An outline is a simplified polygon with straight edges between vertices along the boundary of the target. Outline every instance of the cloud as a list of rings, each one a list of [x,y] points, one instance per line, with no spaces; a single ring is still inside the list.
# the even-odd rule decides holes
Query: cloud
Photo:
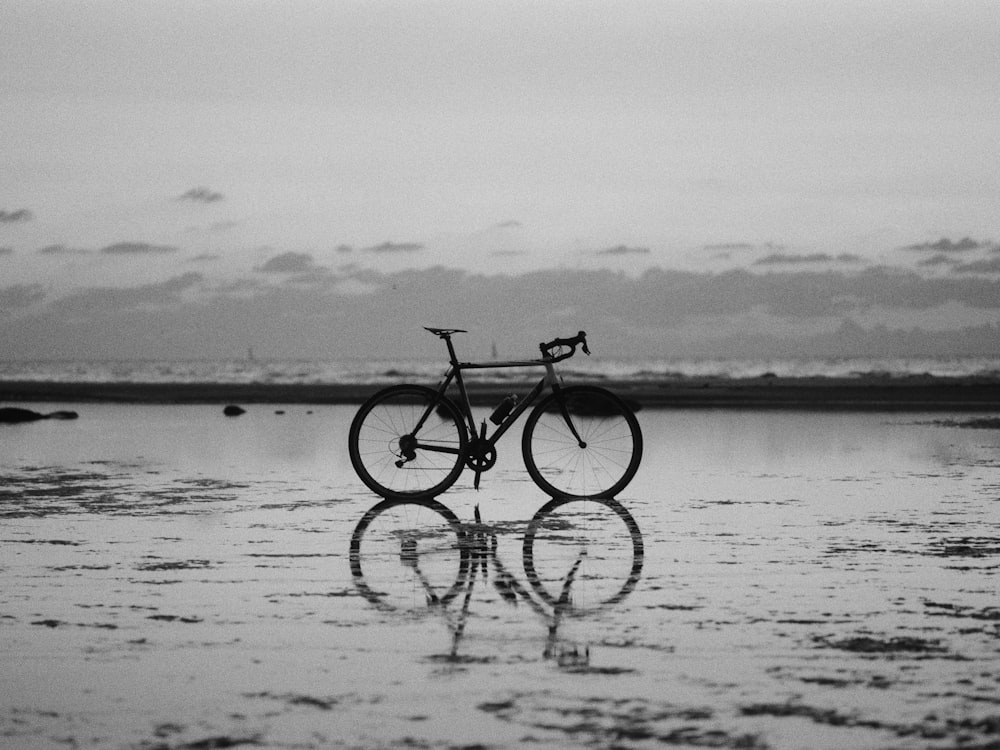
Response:
[[[100,251],[103,254],[126,255],[138,255],[163,254],[176,252],[178,248],[174,246],[157,245],[139,242],[122,242],[103,247]]]
[[[81,291],[56,301],[51,306],[53,311],[58,315],[73,319],[79,316],[94,318],[115,314],[145,306],[162,306],[181,301],[180,293],[193,287],[202,282],[204,278],[199,272],[189,272],[157,284],[150,284],[124,288],[98,287]]]
[[[334,250],[339,254],[347,254],[352,253],[354,248],[352,246],[345,244],[339,244]]]
[[[933,243],[926,243],[910,245],[903,248],[904,250],[917,251],[934,251],[942,253],[959,252],[965,252],[981,248],[987,246],[982,243],[976,241],[968,237],[964,237],[960,240],[956,242],[944,237]]]
[[[484,275],[442,267],[388,273],[361,267],[317,274],[308,255],[297,254],[283,267],[306,271],[275,285],[258,275],[227,287],[208,288],[200,273],[188,273],[160,283],[127,288],[93,288],[0,318],[0,350],[17,357],[44,356],[219,356],[219,352],[243,353],[249,336],[257,349],[278,357],[355,357],[359,351],[378,357],[439,355],[435,341],[420,330],[420,325],[459,325],[480,334],[465,341],[471,357],[494,337],[502,351],[531,353],[529,342],[587,329],[596,356],[817,356],[818,351],[843,355],[904,351],[911,354],[976,353],[991,346],[1000,352],[998,329],[988,327],[1000,319],[1000,278],[966,275],[926,277],[915,271],[885,268],[816,270],[809,266],[758,272],[742,269],[713,273],[653,268],[634,278],[608,270],[552,269],[516,275]],[[0,292],[0,310],[4,303],[30,304],[42,298],[40,286]],[[834,332],[843,321],[865,321],[866,331],[842,331],[834,338],[810,340],[819,332]],[[949,323],[948,310],[965,310],[960,322]],[[958,330],[971,321],[982,330]],[[880,319],[898,323],[878,328]]]
[[[933,256],[922,260],[916,265],[924,267],[931,267],[945,265],[955,265],[959,263],[959,261],[942,253],[938,253]]]
[[[0,256],[8,255],[12,255],[14,252],[13,248],[10,247],[0,246]]]
[[[0,223],[14,223],[30,221],[34,218],[32,212],[27,209],[17,209],[12,211],[0,210]]]
[[[634,254],[649,254],[651,249],[644,247],[632,247],[624,245],[618,245],[613,247],[598,251],[594,254],[599,255],[609,255],[616,256]]]
[[[44,299],[44,295],[41,285],[35,284],[31,285],[14,285],[0,290],[0,316],[7,314],[17,309],[29,306]]]
[[[60,244],[53,244],[37,249],[38,254],[51,255],[63,255],[86,254],[90,253],[90,250],[79,248],[70,248]]]
[[[500,229],[505,229],[520,228],[523,226],[521,222],[516,220],[511,219],[499,222],[494,227]]]
[[[952,270],[955,273],[988,273],[993,274],[1000,273],[1000,256],[988,259],[955,265]]]
[[[735,254],[745,254],[760,250],[767,251],[777,257],[785,255],[786,248],[783,244],[769,241],[759,244],[743,241],[711,243],[700,246],[702,252],[711,253],[713,259],[730,259]]]
[[[420,251],[424,249],[424,245],[413,242],[395,243],[387,241],[379,245],[364,248],[365,252],[385,254],[394,253],[408,253]]]
[[[213,191],[205,187],[195,187],[178,196],[176,200],[207,204],[218,202],[224,200],[224,196],[219,192]]]
[[[858,263],[862,260],[860,256],[854,254],[844,253],[834,256],[824,253],[817,253],[804,255],[796,254],[774,253],[754,261],[753,265],[786,265],[836,262],[841,263]]]
[[[287,252],[271,258],[254,270],[265,273],[280,273],[284,274],[295,273],[309,273],[318,269],[312,256],[307,253]]]

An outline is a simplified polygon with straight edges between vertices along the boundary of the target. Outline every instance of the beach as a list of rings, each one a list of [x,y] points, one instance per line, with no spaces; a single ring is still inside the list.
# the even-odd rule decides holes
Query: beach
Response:
[[[757,377],[696,376],[666,377],[592,377],[584,381],[603,386],[643,408],[776,408],[819,410],[933,410],[1000,411],[1000,377],[994,374],[972,374],[961,376],[935,376],[930,374],[780,377],[768,373]],[[388,382],[220,382],[21,380],[0,380],[0,402],[52,402],[181,403],[359,404]],[[467,375],[469,398],[474,405],[493,405],[510,393],[527,393],[537,380],[481,378]],[[434,378],[411,381],[434,387]],[[404,382],[398,377],[389,382]]]
[[[996,406],[995,387],[954,386],[917,405],[894,383],[893,398],[840,391],[840,403],[774,396],[783,384],[771,380],[699,387],[730,400],[668,404],[635,391],[646,447],[639,473],[614,504],[584,502],[553,508],[524,471],[517,434],[502,440],[497,464],[475,492],[468,472],[433,505],[385,509],[355,475],[347,456],[347,431],[362,390],[327,401],[285,389],[154,393],[21,391],[6,382],[3,405],[78,412],[78,419],[0,425],[2,496],[0,627],[4,643],[0,746],[14,748],[264,748],[515,747],[927,748],[996,747],[1000,739],[1000,604],[996,596],[1000,564],[1000,430],[973,428]],[[221,406],[232,401],[247,408],[240,417],[224,417]],[[572,570],[571,604],[559,601]]]

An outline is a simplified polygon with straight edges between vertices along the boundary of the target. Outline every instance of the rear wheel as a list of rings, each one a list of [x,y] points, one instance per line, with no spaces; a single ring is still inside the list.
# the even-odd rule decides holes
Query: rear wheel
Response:
[[[529,415],[523,432],[522,451],[527,471],[537,485],[553,497],[613,497],[629,483],[637,471],[642,456],[643,440],[638,422],[631,410],[620,398],[605,389],[593,386],[571,386],[552,393],[536,406]]]
[[[463,469],[467,442],[467,435],[458,410],[451,401],[443,397],[439,401],[437,391],[418,385],[400,385],[387,388],[373,395],[359,410],[352,423],[349,434],[349,451],[352,464],[362,481],[375,492],[385,498],[417,498],[432,497],[444,491],[455,482]]]

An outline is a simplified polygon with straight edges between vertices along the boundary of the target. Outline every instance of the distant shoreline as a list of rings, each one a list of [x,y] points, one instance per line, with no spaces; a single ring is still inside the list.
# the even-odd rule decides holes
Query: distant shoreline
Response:
[[[573,379],[571,384],[589,382],[601,385],[644,408],[714,408],[891,411],[950,410],[983,412],[1000,410],[1000,377],[938,377],[922,375],[905,377],[769,377],[747,378],[701,377],[655,380]],[[15,402],[175,404],[221,403],[324,404],[359,404],[385,384],[224,383],[0,381],[0,404]],[[492,405],[509,392],[524,393],[530,385],[512,382],[484,382],[469,384],[470,400],[476,405]]]

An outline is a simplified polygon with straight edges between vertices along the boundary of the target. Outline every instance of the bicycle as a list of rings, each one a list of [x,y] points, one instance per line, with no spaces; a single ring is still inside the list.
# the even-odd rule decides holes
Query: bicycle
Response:
[[[578,346],[589,356],[585,332],[539,345],[542,358],[522,361],[463,362],[458,359],[451,337],[466,330],[451,328],[425,328],[446,343],[450,364],[437,389],[415,384],[394,385],[378,391],[362,405],[352,422],[348,437],[351,462],[362,481],[379,496],[389,499],[434,497],[452,486],[466,467],[475,472],[474,487],[479,488],[481,474],[493,468],[497,459],[496,443],[531,406],[522,434],[522,456],[528,473],[535,484],[552,497],[614,497],[632,480],[640,464],[643,446],[642,433],[634,413],[623,400],[606,389],[590,385],[562,386],[553,365],[575,355]],[[486,419],[477,431],[463,371],[540,366],[546,373],[523,399],[512,395],[504,399],[489,418],[497,428],[488,436]],[[445,394],[453,382],[458,388],[458,403]]]

